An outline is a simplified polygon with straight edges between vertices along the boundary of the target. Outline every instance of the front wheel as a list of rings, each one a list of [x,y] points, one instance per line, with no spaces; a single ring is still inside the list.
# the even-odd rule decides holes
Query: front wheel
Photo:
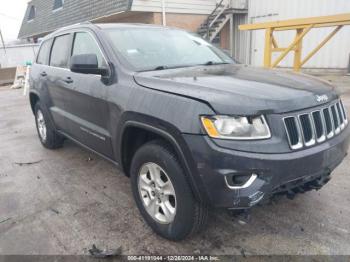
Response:
[[[185,174],[173,151],[163,143],[159,141],[154,141],[143,146],[136,152],[131,164],[131,184],[134,197],[137,205],[143,217],[152,229],[161,236],[168,239],[178,241],[184,239],[189,235],[197,232],[205,226],[208,214],[208,210],[206,206],[202,205],[195,200]]]
[[[59,135],[50,121],[50,120],[46,112],[43,108],[39,101],[35,106],[34,111],[35,113],[36,125],[39,138],[43,146],[49,149],[55,149],[59,148],[63,146],[64,138],[60,135]]]

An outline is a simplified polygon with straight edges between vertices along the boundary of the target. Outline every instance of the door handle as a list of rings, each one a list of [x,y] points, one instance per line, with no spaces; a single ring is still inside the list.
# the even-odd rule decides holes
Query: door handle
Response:
[[[46,77],[47,75],[48,74],[44,71],[40,73],[41,76]]]
[[[70,84],[74,82],[71,77],[67,77],[64,81],[65,83]]]

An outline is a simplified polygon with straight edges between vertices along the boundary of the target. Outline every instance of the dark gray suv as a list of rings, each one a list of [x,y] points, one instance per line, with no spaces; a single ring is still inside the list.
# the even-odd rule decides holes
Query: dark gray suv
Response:
[[[254,68],[238,64],[222,51],[197,36],[181,30],[147,25],[117,24],[91,24],[87,23],[61,29],[44,38],[31,72],[30,83],[30,103],[35,116],[40,141],[46,148],[55,149],[62,146],[66,137],[112,162],[123,170],[126,176],[130,176],[135,201],[144,219],[159,235],[172,240],[180,240],[204,227],[210,207],[233,209],[247,209],[277,194],[285,194],[291,198],[298,193],[321,188],[330,178],[330,174],[346,155],[349,143],[348,119],[342,102],[332,86],[328,83],[300,74]]]

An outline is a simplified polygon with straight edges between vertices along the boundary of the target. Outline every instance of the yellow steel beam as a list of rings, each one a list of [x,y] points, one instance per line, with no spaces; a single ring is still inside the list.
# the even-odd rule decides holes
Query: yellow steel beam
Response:
[[[313,27],[313,25],[309,25],[306,29],[304,29],[299,32],[298,33],[295,39],[277,59],[272,65],[272,67],[276,67],[285,57],[290,51],[298,45],[303,38]]]
[[[269,68],[270,66],[271,68],[271,62],[272,56],[271,52],[273,40],[272,42],[273,32],[274,31],[270,28],[267,28],[265,34],[265,42],[264,59],[264,66]]]
[[[331,38],[344,26],[340,25],[332,31],[319,45],[308,54],[300,64],[299,70],[301,66],[302,66],[313,56],[331,39]]]
[[[350,13],[336,15],[306,18],[300,19],[293,19],[281,21],[269,22],[253,24],[240,25],[239,30],[254,30],[265,29],[264,66],[270,68],[276,67],[287,55],[290,51],[294,51],[294,62],[293,67],[295,71],[299,71],[302,66],[310,59],[345,25],[350,25]],[[332,27],[337,26],[324,40],[320,43],[302,60],[302,43],[304,36],[313,28],[328,27]],[[296,36],[293,42],[286,48],[279,47],[273,33],[276,31],[285,31],[288,30],[296,30]],[[281,52],[281,53],[274,63],[272,61],[272,52]]]
[[[239,28],[241,30],[256,30],[269,28],[273,28],[277,30],[285,30],[286,27],[290,30],[298,28],[307,28],[310,24],[314,24],[316,28],[317,27],[329,27],[331,24],[336,25],[342,25],[349,24],[350,20],[350,13],[343,14],[328,16],[324,16],[305,18],[297,19],[293,19],[280,21],[270,22],[251,24],[240,25]]]
[[[274,47],[274,48],[278,48],[278,44],[277,44],[276,40],[272,34],[272,43]]]
[[[286,50],[286,48],[272,48],[272,50],[270,51],[275,52],[282,52]]]
[[[293,67],[295,71],[299,71],[300,69],[301,64],[302,48],[302,37],[300,41],[298,41],[295,45],[294,52],[294,62]],[[298,29],[297,32],[296,37],[298,37],[303,34],[303,30],[307,30],[305,29]]]
[[[350,25],[350,21],[346,22],[338,23],[337,22],[331,23],[320,24],[316,24],[315,23],[314,28],[319,28],[332,27],[340,25],[347,26],[345,25]],[[296,26],[286,27],[274,28],[274,31],[280,31],[295,30],[300,29],[307,28],[308,25],[305,25],[301,26]]]

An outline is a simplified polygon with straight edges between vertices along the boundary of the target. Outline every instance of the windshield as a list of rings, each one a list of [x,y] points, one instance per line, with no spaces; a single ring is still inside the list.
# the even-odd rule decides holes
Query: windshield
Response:
[[[234,60],[227,55],[222,51],[199,37],[181,30],[156,28],[147,29],[139,28],[120,28],[116,29],[105,29],[115,51],[125,59],[138,71],[161,70],[165,69],[201,65],[208,65],[234,63]]]

